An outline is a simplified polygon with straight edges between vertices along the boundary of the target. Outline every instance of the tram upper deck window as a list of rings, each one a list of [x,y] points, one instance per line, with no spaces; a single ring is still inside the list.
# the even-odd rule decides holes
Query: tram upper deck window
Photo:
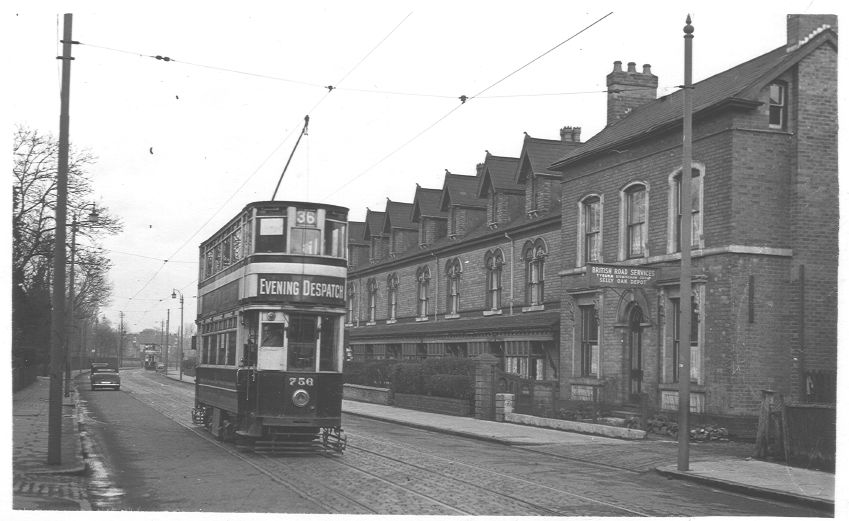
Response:
[[[320,254],[321,236],[321,232],[318,227],[317,213],[315,210],[303,209],[297,209],[295,213],[295,223],[291,230],[290,253],[295,254],[316,255]]]
[[[345,258],[347,253],[346,236],[346,223],[327,219],[325,222],[325,237],[324,254],[336,257]]]
[[[285,218],[281,217],[263,217],[257,219],[258,223],[257,230],[255,252],[259,253],[264,252],[284,252],[286,239],[285,234]]]

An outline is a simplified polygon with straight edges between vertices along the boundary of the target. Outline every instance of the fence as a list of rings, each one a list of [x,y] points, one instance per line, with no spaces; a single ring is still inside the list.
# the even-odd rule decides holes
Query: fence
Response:
[[[772,459],[784,461],[795,466],[831,471],[835,469],[836,443],[836,408],[832,404],[785,403],[781,394],[764,390],[756,440],[754,457],[762,459]]]

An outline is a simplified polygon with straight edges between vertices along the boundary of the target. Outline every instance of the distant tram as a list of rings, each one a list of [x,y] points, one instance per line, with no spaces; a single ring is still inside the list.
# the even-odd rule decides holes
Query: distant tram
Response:
[[[200,245],[197,324],[198,330],[199,365],[196,369],[194,422],[205,426],[217,437],[260,452],[292,451],[320,446],[342,452],[347,442],[341,426],[344,347],[345,285],[347,273],[347,208],[310,202],[273,201],[250,203],[228,223]]]

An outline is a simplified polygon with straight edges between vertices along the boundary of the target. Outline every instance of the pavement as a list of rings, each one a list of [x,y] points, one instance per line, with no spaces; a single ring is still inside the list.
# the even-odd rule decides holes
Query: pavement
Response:
[[[13,475],[13,508],[17,510],[91,510],[85,487],[87,469],[84,456],[78,415],[73,393],[63,406],[62,445],[62,465],[47,465],[47,425],[49,378],[40,378],[35,383],[13,394]],[[687,470],[678,470],[676,464],[658,466],[655,470],[666,477],[695,481],[718,488],[729,489],[750,496],[777,499],[810,506],[833,514],[835,502],[835,474],[742,457],[729,457],[727,451],[718,450],[712,458],[708,444],[699,444],[700,458],[691,460]],[[342,410],[346,413],[443,433],[510,445],[523,446],[596,444],[605,446],[623,444],[623,453],[639,451],[639,446],[644,440],[623,440],[522,425],[431,413],[343,399]],[[186,384],[194,384],[194,378],[184,374],[181,381]],[[179,373],[169,371],[167,377],[180,381]],[[674,450],[670,461],[675,462]]]
[[[48,449],[49,377],[37,377],[36,381],[27,387],[14,393],[12,398],[13,420],[13,444],[12,459],[13,481],[12,509],[17,510],[91,510],[86,491],[88,469],[84,458],[75,387],[67,398],[63,396],[61,432],[60,464],[47,465]]]

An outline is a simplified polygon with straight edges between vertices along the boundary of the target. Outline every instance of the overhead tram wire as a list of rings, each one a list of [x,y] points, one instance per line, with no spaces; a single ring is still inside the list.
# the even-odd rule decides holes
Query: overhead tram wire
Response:
[[[337,193],[406,147],[411,143],[436,126],[451,115],[468,101],[472,99],[478,98],[484,93],[555,50],[584,32],[588,30],[614,13],[610,12],[591,23],[550,49],[493,83],[486,87],[476,94],[472,96],[463,95],[459,96],[461,103],[455,106],[445,114],[419,132],[414,136],[384,156],[379,160],[325,196],[326,199]]]
[[[214,217],[220,213],[223,209],[258,172],[263,165],[274,155],[291,136],[292,131],[275,149],[233,193],[210,217],[207,221],[190,236],[169,258],[176,256],[193,238],[211,222]],[[355,70],[379,47],[389,38],[412,13],[412,11],[403,19],[381,40],[350,70],[337,82],[337,86],[330,86],[322,87],[327,90],[307,114],[314,111],[327,97],[343,81]],[[136,298],[158,275],[167,263],[169,259],[164,259],[163,264],[132,298]],[[168,62],[177,61],[168,57],[147,55],[103,47],[99,47],[110,50],[149,57]],[[193,65],[197,65],[187,62],[178,62]],[[274,78],[286,81],[292,81],[279,78]],[[241,72],[231,70],[229,72]]]

